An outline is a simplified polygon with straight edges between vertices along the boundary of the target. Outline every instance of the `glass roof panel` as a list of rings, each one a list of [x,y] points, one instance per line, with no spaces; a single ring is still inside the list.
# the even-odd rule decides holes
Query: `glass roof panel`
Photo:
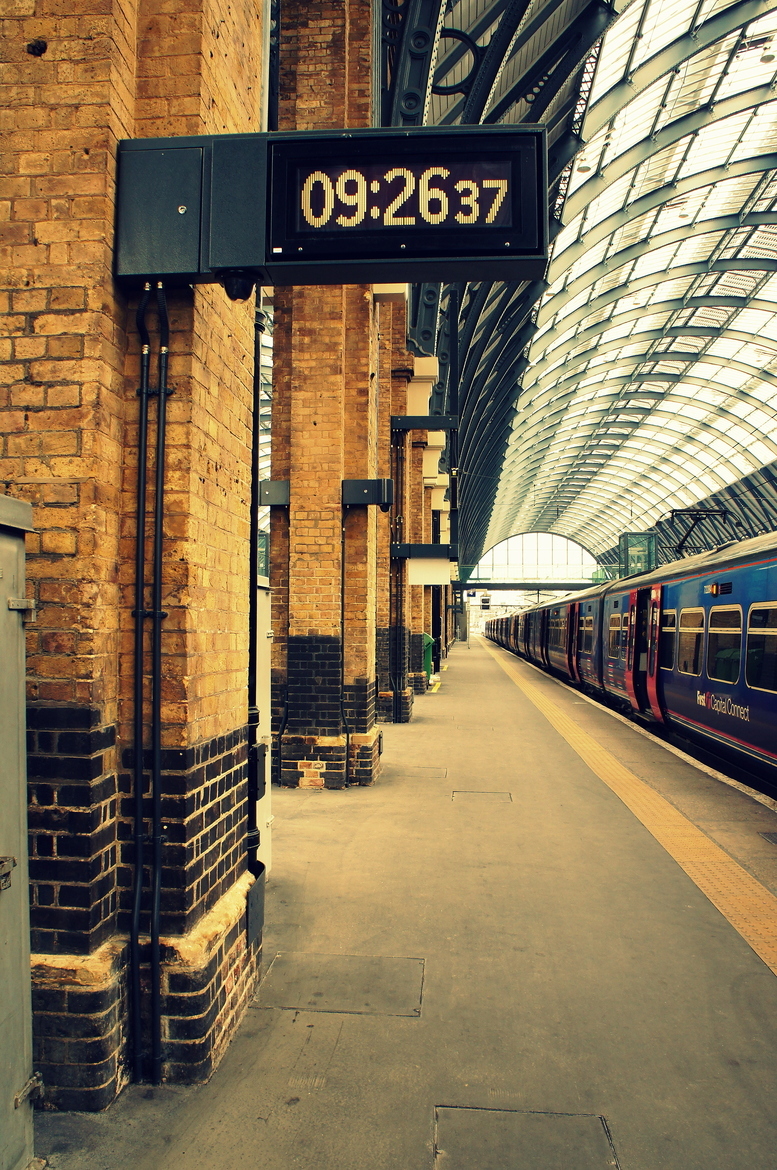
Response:
[[[552,282],[541,304],[488,537],[490,542],[546,522],[552,510],[552,528],[603,553],[624,529],[653,523],[672,506],[687,506],[777,457],[777,270],[777,176],[771,167],[777,104],[769,88],[777,76],[777,12],[737,25],[733,6],[717,0],[634,0],[605,35],[591,97],[592,108],[608,94],[623,93],[609,120],[594,132],[573,166],[568,189],[575,209],[553,244]],[[715,14],[729,12],[733,19],[716,42],[699,35],[697,50],[688,35]],[[650,78],[636,93],[622,82],[635,75]]]

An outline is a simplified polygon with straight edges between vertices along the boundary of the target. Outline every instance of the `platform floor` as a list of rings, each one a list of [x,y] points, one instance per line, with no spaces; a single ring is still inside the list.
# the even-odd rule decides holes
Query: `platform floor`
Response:
[[[412,724],[385,727],[385,771],[375,787],[337,792],[275,790],[275,862],[268,888],[264,983],[236,1039],[209,1085],[197,1089],[132,1087],[103,1116],[38,1114],[38,1152],[57,1170],[457,1170],[773,1170],[777,1158],[777,847],[759,834],[777,831],[775,810],[720,782],[506,653],[475,639],[453,649],[438,691],[418,699]]]

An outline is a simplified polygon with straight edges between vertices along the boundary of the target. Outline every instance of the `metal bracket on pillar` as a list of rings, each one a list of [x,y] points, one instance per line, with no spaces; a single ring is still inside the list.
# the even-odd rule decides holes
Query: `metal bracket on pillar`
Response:
[[[367,479],[363,480],[342,480],[342,502],[344,506],[377,505],[384,511],[389,510],[394,500],[394,484],[392,479]]]
[[[290,486],[289,481],[282,480],[276,481],[265,480],[259,482],[259,506],[288,506],[290,502]]]
[[[414,558],[458,560],[458,546],[449,544],[426,544],[392,543],[390,547],[390,555],[392,559],[407,559]]]
[[[458,417],[451,415],[416,416],[409,415],[405,416],[391,416],[391,431],[425,430],[434,431],[457,430],[459,423]]]

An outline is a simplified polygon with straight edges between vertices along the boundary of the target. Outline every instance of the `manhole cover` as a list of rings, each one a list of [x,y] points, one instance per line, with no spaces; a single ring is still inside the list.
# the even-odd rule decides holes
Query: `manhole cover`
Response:
[[[424,969],[424,960],[416,958],[347,956],[289,952],[276,955],[260,988],[259,1006],[303,1011],[408,1016],[420,1016]]]
[[[446,1107],[437,1107],[436,1113],[435,1167],[439,1170],[571,1170],[611,1170],[619,1165],[605,1120],[600,1116]]]

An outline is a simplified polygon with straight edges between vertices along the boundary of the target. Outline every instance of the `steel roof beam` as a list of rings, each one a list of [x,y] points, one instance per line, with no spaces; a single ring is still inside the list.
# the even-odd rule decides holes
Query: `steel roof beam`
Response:
[[[611,6],[601,0],[592,0],[587,9],[578,15],[572,24],[563,26],[542,54],[531,66],[489,110],[484,119],[485,123],[495,123],[504,119],[509,109],[523,100],[531,106],[531,121],[539,121],[563,82],[558,83],[550,97],[538,103],[536,113],[531,94],[539,88],[537,96],[544,97],[544,89],[550,82],[554,74],[564,72],[564,79],[568,80],[569,74],[577,70],[595,42],[606,30],[617,14]]]
[[[597,296],[563,319],[567,322],[581,320],[609,304],[619,301],[626,295],[633,296],[638,292],[674,280],[704,275],[714,272],[722,273],[732,271],[753,271],[772,272],[777,271],[777,261],[769,258],[754,258],[748,257],[680,265],[673,270],[650,273],[638,278],[631,278],[626,286],[618,285]],[[561,308],[574,298],[563,290],[548,300],[538,315],[538,326],[556,317]],[[641,315],[652,311],[650,304],[641,306]]]
[[[431,86],[431,72],[436,55],[440,29],[444,13],[443,0],[405,0],[403,7],[403,19],[401,41],[395,60],[395,74],[392,80],[393,97],[390,121],[391,125],[408,127],[421,125],[425,121]]]
[[[741,311],[750,308],[771,313],[777,312],[777,304],[755,298],[710,295],[683,298],[672,298],[664,301],[651,303],[649,307],[650,315],[659,315],[666,312],[700,308],[730,308]],[[593,335],[597,331],[605,332],[618,324],[641,319],[645,317],[645,307],[639,306],[621,312],[596,324],[581,332],[579,336]],[[554,328],[546,330],[538,340],[549,338],[563,337],[579,320],[568,326],[565,318],[563,328]],[[618,303],[621,298],[616,298],[614,303]]]
[[[633,71],[590,108],[585,119],[585,129],[591,131],[589,138],[657,80],[678,67],[706,47],[714,44],[743,26],[777,9],[774,0],[740,0],[674,41],[660,52]]]
[[[552,286],[576,261],[580,259],[594,246],[614,236],[615,232],[651,211],[660,208],[684,195],[731,179],[769,172],[777,169],[777,153],[770,153],[710,168],[654,189],[598,222],[565,250],[550,265],[547,277],[548,283]]]
[[[735,115],[777,100],[773,85],[763,85],[734,95],[718,102],[712,107],[706,105],[671,122],[652,135],[642,139],[591,176],[566,199],[563,214],[564,224],[569,224],[596,198],[605,193],[612,184],[663,150],[686,137],[694,136],[707,127]],[[592,137],[586,141],[586,146],[593,147],[594,141]]]

